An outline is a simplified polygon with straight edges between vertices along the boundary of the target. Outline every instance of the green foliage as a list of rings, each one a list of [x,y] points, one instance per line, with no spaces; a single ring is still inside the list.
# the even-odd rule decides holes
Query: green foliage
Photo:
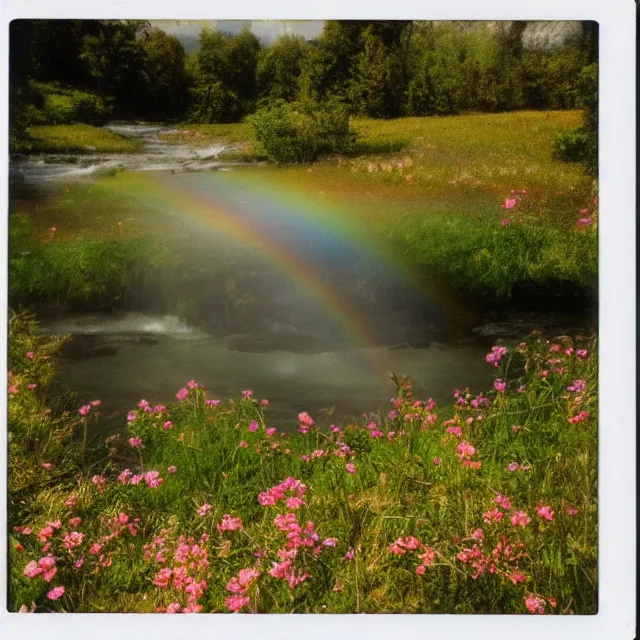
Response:
[[[354,144],[355,136],[349,126],[349,113],[345,106],[337,102],[327,102],[321,105],[302,102],[286,103],[280,102],[260,110],[249,119],[254,131],[256,140],[271,160],[283,164],[311,162],[323,155],[348,152]]]
[[[258,90],[261,98],[271,101],[279,100],[290,101],[297,100],[299,93],[299,80],[306,54],[310,46],[301,36],[283,35],[270,46],[261,51],[256,71]]]
[[[495,374],[506,383],[505,391],[461,391],[455,405],[436,406],[426,399],[417,406],[409,380],[396,378],[395,413],[351,421],[336,433],[315,425],[307,434],[267,432],[268,414],[256,399],[244,397],[218,403],[197,385],[183,391],[182,400],[165,407],[135,408],[125,430],[93,445],[84,469],[64,445],[47,451],[28,437],[41,421],[48,428],[50,444],[83,425],[83,417],[74,412],[46,418],[27,386],[49,362],[56,345],[37,336],[34,326],[14,323],[10,332],[13,379],[9,398],[10,462],[10,487],[18,471],[32,475],[32,494],[10,492],[10,610],[34,603],[35,610],[132,612],[153,611],[174,601],[185,607],[189,598],[170,573],[185,572],[206,583],[194,599],[205,612],[225,612],[229,581],[243,568],[258,571],[242,610],[278,613],[526,613],[525,598],[531,593],[542,597],[545,613],[591,614],[597,610],[597,346],[584,338],[547,340],[536,334],[518,346],[508,345]],[[301,524],[299,536],[310,540],[290,558],[296,575],[308,574],[294,588],[269,573],[296,536],[274,526],[274,518],[284,512]],[[257,497],[290,477],[304,484],[300,506],[261,506]],[[26,566],[42,557],[40,534],[50,543],[57,571],[52,582],[23,574]],[[236,530],[218,529],[224,514],[241,519]],[[57,585],[65,586],[65,596],[53,602],[45,594]],[[522,511],[528,520],[521,528],[511,520]],[[143,448],[131,448],[126,439],[141,437]],[[99,420],[99,408],[92,406],[86,420]],[[475,547],[483,561],[473,562],[466,557]],[[493,509],[502,517],[493,524],[486,514]],[[317,540],[301,530],[310,521]],[[412,535],[419,548],[401,548]],[[496,503],[497,492],[508,498],[508,506]],[[80,534],[72,545],[66,537],[72,531]],[[583,390],[566,389],[580,379]],[[461,441],[474,448],[461,453]],[[165,587],[161,576],[171,570]]]
[[[30,119],[33,124],[62,124],[85,123],[96,125],[104,124],[112,112],[112,106],[104,101],[101,97],[95,94],[75,89],[64,88],[54,83],[32,83],[33,90],[38,94],[36,101],[42,103],[41,116],[32,115]]]

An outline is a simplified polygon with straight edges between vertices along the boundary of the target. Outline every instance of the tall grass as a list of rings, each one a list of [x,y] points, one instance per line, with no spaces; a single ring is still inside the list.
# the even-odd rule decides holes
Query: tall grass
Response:
[[[316,424],[305,412],[291,419],[298,432],[284,435],[269,427],[268,403],[248,391],[222,402],[192,380],[167,406],[142,402],[130,412],[125,433],[94,444],[83,459],[78,445],[65,446],[99,418],[99,401],[66,413],[60,408],[51,412],[46,383],[52,373],[58,344],[38,334],[37,326],[18,316],[10,321],[9,442],[10,610],[33,604],[38,611],[252,611],[259,612],[588,613],[597,612],[597,367],[595,346],[580,338],[546,341],[538,334],[518,345],[494,348],[487,358],[498,376],[492,390],[456,390],[450,406],[436,407],[432,400],[414,398],[409,380],[398,380],[389,412],[340,425]]]

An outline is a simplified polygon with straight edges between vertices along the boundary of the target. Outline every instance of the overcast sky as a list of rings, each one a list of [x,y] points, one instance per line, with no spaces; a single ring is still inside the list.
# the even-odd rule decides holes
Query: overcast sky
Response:
[[[307,39],[313,39],[321,34],[324,22],[311,20],[303,21],[226,21],[204,20],[202,21],[152,21],[153,25],[178,38],[183,44],[188,52],[193,51],[196,46],[201,29],[206,25],[213,29],[217,29],[232,33],[238,33],[245,25],[260,39],[269,42],[286,33],[297,34],[301,35]]]

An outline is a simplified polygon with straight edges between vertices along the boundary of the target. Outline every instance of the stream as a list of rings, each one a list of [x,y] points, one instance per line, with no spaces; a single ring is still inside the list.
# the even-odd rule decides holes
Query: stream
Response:
[[[258,398],[269,398],[268,420],[284,429],[295,428],[297,412],[307,411],[327,424],[367,412],[387,411],[394,389],[389,374],[408,375],[415,383],[417,395],[448,402],[455,388],[487,389],[495,372],[483,360],[494,341],[527,335],[532,329],[544,326],[556,332],[571,331],[576,319],[531,315],[505,318],[489,323],[435,279],[415,276],[377,249],[316,216],[317,205],[258,187],[255,178],[261,167],[219,162],[216,158],[225,149],[224,145],[203,147],[168,143],[157,136],[173,130],[169,127],[113,123],[106,127],[122,135],[140,138],[145,143],[141,153],[131,154],[12,159],[10,165],[10,213],[48,203],[62,184],[84,186],[109,171],[115,181],[140,174],[140,186],[129,194],[142,213],[125,218],[124,224],[153,225],[171,249],[172,267],[147,281],[130,295],[125,309],[115,312],[77,314],[64,310],[40,318],[46,332],[71,335],[58,368],[60,383],[77,393],[79,402],[102,399],[105,430],[122,428],[127,412],[143,398],[152,403],[169,402],[190,379],[205,385],[209,396],[226,400],[250,388]]]

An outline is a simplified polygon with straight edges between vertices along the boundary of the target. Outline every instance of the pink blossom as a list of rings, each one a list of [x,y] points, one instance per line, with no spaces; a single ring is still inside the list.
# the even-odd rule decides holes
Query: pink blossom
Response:
[[[301,424],[298,428],[299,433],[303,434],[304,435],[308,433],[309,431],[309,427]]]
[[[512,221],[511,218],[502,218],[501,222],[501,226],[504,227],[506,227],[510,225]]]
[[[575,507],[570,505],[566,507],[566,512],[568,516],[574,516],[578,514],[579,512],[579,510]]]
[[[501,506],[506,510],[508,510],[511,508],[511,504],[509,499],[505,496],[500,493],[499,493],[494,500],[495,503]]]
[[[133,437],[128,440],[129,445],[134,448],[143,448],[143,446],[141,438],[137,436]]]
[[[245,450],[248,446],[248,443],[245,441],[243,440],[239,442],[239,447],[241,448],[245,448]]]
[[[128,422],[132,422],[136,420],[137,418],[137,412],[135,411],[129,411],[127,415],[127,420]]]
[[[578,349],[576,352],[576,356],[581,359],[585,360],[588,356],[589,351],[586,349]]]
[[[133,475],[131,471],[129,469],[125,469],[118,477],[119,482],[124,485],[125,484],[127,484],[129,477]]]
[[[594,221],[593,218],[581,218],[577,220],[576,224],[576,228],[579,230],[591,225]]]
[[[500,379],[496,379],[493,384],[494,387],[498,392],[503,393],[505,392],[507,386],[506,382],[505,382]]]
[[[32,360],[36,359],[35,358],[35,353],[32,351],[30,351],[26,353],[26,358]]]
[[[64,535],[63,541],[65,548],[69,550],[76,546],[80,545],[83,542],[85,535],[84,533],[76,532],[72,532]]]
[[[202,386],[194,380],[192,380],[188,382],[187,385],[189,389],[194,389],[201,388]]]
[[[516,471],[520,469],[520,467],[519,463],[515,462],[511,462],[507,467],[508,471],[512,472]]]
[[[442,462],[442,458],[440,457],[434,457],[432,461],[433,464],[437,466],[441,464]]]
[[[303,412],[298,414],[298,419],[300,423],[309,427],[314,426],[314,422],[307,412]]]
[[[83,518],[77,517],[73,517],[68,520],[69,527],[70,526],[74,528],[78,526],[81,522]]]
[[[491,509],[493,510],[483,513],[483,519],[485,523],[490,524],[499,522],[504,517],[504,513],[496,508]]]
[[[485,362],[492,364],[497,368],[502,358],[507,352],[507,348],[499,346],[494,346],[489,354],[485,355]]]
[[[212,509],[212,505],[205,503],[198,510],[198,514],[201,516],[205,516]]]
[[[457,445],[456,450],[458,454],[459,459],[462,460],[465,458],[469,458],[473,456],[476,452],[475,448],[469,442],[464,441]]]
[[[255,432],[259,430],[259,425],[257,421],[253,420],[252,420],[249,425],[248,430],[250,432]]]
[[[98,555],[102,549],[103,545],[99,543],[95,543],[90,547],[89,552],[92,555]]]
[[[176,394],[176,398],[178,401],[182,401],[186,399],[188,396],[189,392],[187,388],[181,388]]]
[[[153,488],[157,488],[163,481],[163,479],[159,477],[159,471],[149,471],[144,474],[144,480],[148,487]]]
[[[586,387],[586,383],[585,380],[580,379],[576,379],[571,385],[567,387],[567,390],[573,392],[580,393],[584,392]]]
[[[536,508],[537,514],[541,517],[549,521],[553,521],[554,517],[554,513],[552,509],[548,506],[540,504]]]
[[[60,598],[65,592],[65,587],[63,586],[58,586],[50,590],[47,594],[47,598],[51,600],[56,600]]]
[[[91,479],[92,483],[97,487],[99,492],[102,492],[103,486],[103,485],[107,483],[107,482],[106,478],[101,475],[94,475]]]
[[[278,430],[274,427],[270,427],[272,428],[268,428],[265,430],[265,434],[269,437],[273,436],[276,432]]]
[[[39,566],[36,562],[32,560],[26,566],[24,570],[24,575],[29,578],[32,579],[43,572],[43,568]]]
[[[166,431],[172,428],[173,424],[172,421],[165,421],[163,425],[163,429]]]
[[[269,400],[267,399],[261,399],[260,401],[260,405],[264,407],[265,407],[269,405]]]
[[[529,594],[525,599],[525,605],[528,610],[531,614],[544,614],[544,600],[538,596],[533,594]]]
[[[169,474],[170,472],[171,474],[176,473],[177,469],[178,468],[174,465],[170,465],[167,470]]]
[[[297,497],[290,497],[286,499],[286,507],[290,509],[296,509],[303,505],[304,505],[304,501],[301,499]]]
[[[353,547],[350,547],[346,554],[343,556],[343,560],[348,562],[349,561],[353,560],[355,556],[355,551]]]
[[[354,464],[352,463],[348,463],[345,465],[346,471],[350,474],[352,474],[356,473],[356,468]]]
[[[32,383],[27,385],[27,390],[33,391],[34,390],[37,388],[37,385]]]
[[[461,427],[455,426],[451,426],[446,429],[446,433],[454,435],[459,438],[462,438],[462,431]]]
[[[95,408],[101,406],[102,402],[101,400],[92,400],[90,403],[91,406]]]
[[[519,526],[523,528],[527,526],[531,522],[531,518],[527,516],[526,512],[518,511],[513,516],[511,519],[512,526]]]
[[[517,205],[517,201],[518,202],[516,198],[506,198],[503,205],[502,204],[502,208],[509,209],[513,208]]]
[[[522,583],[526,581],[526,577],[521,571],[517,570],[516,570],[509,574],[508,576],[511,581],[515,584]]]
[[[168,605],[167,604],[166,613],[170,614],[179,613],[181,608],[181,605],[177,602],[173,602]]]
[[[249,605],[250,601],[250,597],[241,595],[233,595],[225,598],[225,603],[230,611],[235,613],[240,611],[245,606]]]
[[[54,468],[54,465],[51,463],[46,463],[44,462],[39,464],[40,467],[46,470],[50,470]]]
[[[239,530],[243,528],[242,520],[239,517],[235,518],[228,514],[224,514],[222,521],[217,527],[218,532],[221,533],[224,531],[234,531]]]
[[[82,406],[78,409],[78,413],[82,416],[86,416],[90,413],[91,409],[91,404],[87,404]]]
[[[251,390],[245,390],[241,392],[244,399],[248,399],[252,398],[253,394],[253,391]]]
[[[574,424],[582,422],[586,420],[589,416],[590,415],[588,411],[580,411],[577,415],[572,417],[568,419],[569,423]]]

